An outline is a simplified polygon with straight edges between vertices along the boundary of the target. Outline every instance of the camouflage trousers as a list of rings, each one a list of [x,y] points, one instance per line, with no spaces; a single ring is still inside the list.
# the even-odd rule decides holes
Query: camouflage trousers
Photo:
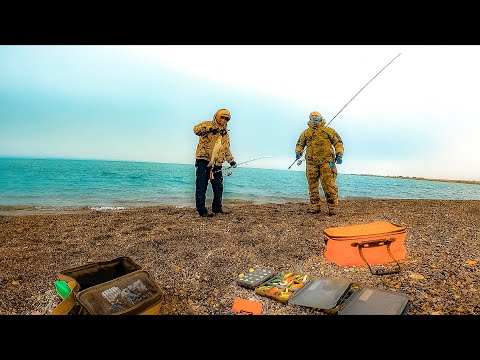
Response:
[[[310,203],[313,210],[321,210],[321,200],[319,190],[319,183],[321,184],[326,200],[329,212],[336,212],[338,204],[338,187],[336,183],[337,171],[336,166],[334,162],[333,168],[330,168],[329,163],[318,164],[314,163],[307,163],[306,168],[306,175],[308,183]]]

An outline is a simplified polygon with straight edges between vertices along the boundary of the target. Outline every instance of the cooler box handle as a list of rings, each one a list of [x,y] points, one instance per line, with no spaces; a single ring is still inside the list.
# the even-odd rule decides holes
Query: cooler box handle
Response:
[[[394,257],[392,253],[390,248],[390,244],[394,242],[396,238],[392,238],[388,239],[383,239],[369,240],[361,242],[355,242],[350,245],[354,247],[357,247],[361,258],[366,264],[373,275],[383,275],[392,274],[400,272],[400,266],[398,262]],[[388,254],[393,260],[396,264],[395,268],[391,270],[378,270],[380,269],[373,270],[372,268],[364,256],[363,252],[363,248],[379,247],[380,246],[386,246]]]

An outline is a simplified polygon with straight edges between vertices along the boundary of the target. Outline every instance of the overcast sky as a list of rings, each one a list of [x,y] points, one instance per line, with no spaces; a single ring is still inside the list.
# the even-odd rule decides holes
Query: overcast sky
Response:
[[[266,158],[247,163],[248,167],[286,169],[294,160],[294,146],[301,132],[306,129],[309,113],[317,109],[327,120],[343,139],[345,151],[343,164],[338,166],[339,173],[405,176],[450,179],[480,180],[480,46],[376,45],[201,45],[115,46],[107,45],[85,46],[0,46],[0,156],[80,158],[163,162],[193,164],[198,137],[193,134],[193,125],[210,119],[219,108],[228,108],[233,116],[229,123],[232,152],[238,163],[259,157]],[[305,171],[303,164],[293,166],[290,171]]]

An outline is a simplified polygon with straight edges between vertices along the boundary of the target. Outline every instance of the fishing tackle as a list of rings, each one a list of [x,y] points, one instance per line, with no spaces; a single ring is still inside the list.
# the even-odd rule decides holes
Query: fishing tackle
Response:
[[[343,109],[360,93],[365,87],[389,65],[399,56],[402,54],[400,53],[394,58],[386,65],[371,79],[348,101],[340,110],[325,126],[327,127]],[[295,161],[287,168],[290,169],[293,165],[294,163],[298,161],[296,158]],[[302,155],[303,157],[303,152]]]
[[[243,162],[237,163],[237,166],[243,164],[264,158],[271,158],[271,156],[262,156],[264,157],[260,157],[248,160]],[[230,167],[220,169],[213,172],[211,173],[213,174],[218,172],[223,171],[227,171],[227,172],[226,175],[227,176],[231,176],[232,174],[232,172],[226,170],[228,170],[232,168],[232,166],[228,166]]]

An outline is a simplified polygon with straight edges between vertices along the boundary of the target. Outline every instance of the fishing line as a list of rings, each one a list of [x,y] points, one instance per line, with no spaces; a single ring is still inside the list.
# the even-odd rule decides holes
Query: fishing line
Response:
[[[389,65],[399,56],[402,54],[400,53],[386,65],[369,81],[348,101],[345,105],[325,126],[328,126],[335,118],[351,101],[376,77]]]
[[[242,162],[236,164],[238,168],[238,165],[246,164],[246,163],[261,159],[266,158],[270,158],[273,156],[264,156],[260,157],[252,159]],[[224,171],[228,170],[232,168],[232,166],[228,166],[230,167],[220,169],[213,172],[214,173],[221,172],[219,171]]]
[[[363,89],[376,77],[389,65],[399,56],[402,54],[400,53],[396,56],[386,65],[371,79],[348,101],[340,110],[325,126],[326,128],[337,116]],[[293,165],[294,163],[298,161],[297,159],[287,168],[290,169]],[[303,157],[303,152],[302,155]]]

